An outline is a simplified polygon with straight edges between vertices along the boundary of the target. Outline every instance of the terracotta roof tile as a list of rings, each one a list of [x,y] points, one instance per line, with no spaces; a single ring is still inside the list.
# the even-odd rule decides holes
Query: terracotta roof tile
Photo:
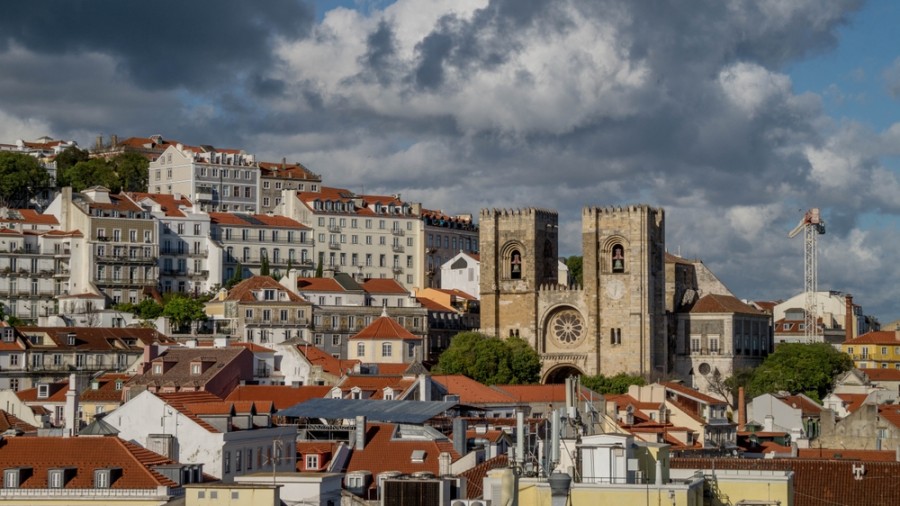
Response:
[[[230,402],[243,401],[267,401],[273,403],[277,410],[288,408],[313,398],[325,398],[332,388],[328,386],[302,386],[298,387],[288,386],[271,386],[249,385],[236,387],[225,400]]]
[[[556,403],[565,402],[566,398],[566,389],[564,384],[543,384],[541,385],[494,385],[492,388],[503,392],[521,402],[534,403]],[[585,387],[581,387],[580,392],[580,400],[600,399],[600,395],[592,392]]]
[[[426,298],[422,297],[416,297],[416,301],[424,308],[430,311],[437,312],[453,313],[457,313],[456,309],[443,305],[431,299]]]
[[[449,394],[460,396],[460,403],[465,404],[515,404],[516,400],[513,396],[485,385],[472,379],[462,375],[434,375],[431,380],[444,386]]]
[[[313,365],[322,367],[323,372],[338,377],[345,375],[348,371],[353,369],[359,362],[358,360],[344,360],[336,358],[313,345],[303,344],[297,346],[298,351],[305,356],[308,361]]]
[[[422,338],[411,333],[407,329],[391,318],[387,316],[381,316],[375,320],[356,334],[350,337],[351,340],[368,339],[391,339],[414,340],[421,340]]]
[[[487,460],[476,466],[460,474],[462,476],[466,478],[467,487],[466,488],[466,499],[479,499],[483,497],[483,480],[488,476],[488,472],[496,469],[508,467],[509,463],[508,456],[504,454]]]
[[[309,230],[309,227],[295,220],[284,216],[259,214],[229,213],[211,212],[209,214],[212,223],[219,225],[241,226],[254,227],[273,227]]]
[[[405,379],[401,376],[361,375],[348,375],[338,386],[342,392],[346,394],[355,388],[371,394],[369,398],[375,400],[382,399],[384,389],[388,387],[396,391],[404,392],[417,381],[414,379]]]
[[[364,450],[354,450],[347,466],[347,472],[362,470],[370,471],[374,475],[389,471],[398,471],[402,473],[409,474],[420,471],[427,471],[437,475],[439,471],[438,466],[438,457],[443,450],[451,454],[451,461],[457,461],[461,457],[452,447],[452,443],[446,440],[442,442],[429,440],[398,440],[392,439],[396,426],[392,424],[380,423],[372,423],[367,427],[366,436],[367,441]],[[413,462],[411,458],[412,453],[417,450],[424,451],[424,458],[422,462]]]
[[[366,279],[362,286],[365,291],[370,294],[401,294],[408,295],[409,291],[399,282],[393,279],[385,278],[369,278],[371,279]]]
[[[893,330],[889,331],[874,331],[866,333],[855,338],[843,342],[844,345],[853,345],[870,344],[896,346],[900,346],[900,334],[896,331]]]
[[[801,413],[804,415],[819,415],[824,408],[813,401],[801,395],[787,395],[778,397],[789,406],[801,409]]]
[[[708,294],[699,299],[690,310],[691,313],[727,313],[756,314],[761,315],[765,313],[747,304],[732,296],[715,294]]]
[[[38,428],[22,420],[16,416],[3,410],[0,410],[0,433],[13,429],[24,433],[37,431]]]
[[[255,275],[240,282],[229,291],[225,299],[227,301],[255,302],[268,303],[288,302],[307,303],[307,301],[269,276],[265,276]],[[259,299],[254,296],[254,292],[266,289],[271,289],[287,294],[288,301],[281,300],[267,301]]]
[[[900,370],[893,368],[868,368],[860,370],[866,374],[871,381],[900,381]]]
[[[852,460],[876,462],[896,462],[896,452],[893,450],[866,450],[835,448],[831,449],[825,448],[798,448],[798,458],[826,459],[833,460]]]
[[[713,404],[717,405],[722,404],[726,404],[726,401],[709,396],[696,390],[674,382],[665,382],[663,384],[667,390],[671,390],[681,395],[687,396],[692,398],[709,404]]]
[[[75,438],[31,437],[4,438],[0,443],[0,468],[31,467],[32,473],[19,487],[26,489],[48,489],[48,470],[55,468],[75,467],[77,471],[65,485],[66,489],[93,489],[94,469],[115,467],[121,469],[121,476],[110,485],[113,490],[132,489],[154,489],[159,486],[176,487],[175,483],[152,469],[155,465],[174,464],[171,460],[131,443],[115,437],[79,437]]]
[[[794,506],[820,506],[827,504],[882,506],[892,506],[900,503],[900,462],[866,462],[862,479],[856,479],[852,468],[859,465],[858,461],[780,458],[776,459],[698,458],[676,458],[669,460],[672,469],[732,469],[755,470],[782,470],[793,471]]]
[[[298,278],[298,290],[322,292],[345,292],[346,290],[338,281],[333,278]]]
[[[848,412],[852,413],[856,411],[864,402],[868,398],[868,394],[834,394],[838,397],[843,400],[846,404],[845,408]]]
[[[176,200],[175,195],[167,194],[136,192],[126,194],[139,204],[142,200],[148,199],[159,205],[164,213],[168,217],[187,217],[181,210],[180,207],[192,208],[193,204],[185,195]]]

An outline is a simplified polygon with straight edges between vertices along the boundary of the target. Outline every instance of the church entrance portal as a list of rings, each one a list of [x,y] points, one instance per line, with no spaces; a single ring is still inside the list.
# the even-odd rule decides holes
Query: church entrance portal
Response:
[[[584,373],[576,367],[571,365],[561,365],[553,368],[545,374],[542,383],[545,384],[561,384],[565,383],[566,378],[570,376],[582,376]]]

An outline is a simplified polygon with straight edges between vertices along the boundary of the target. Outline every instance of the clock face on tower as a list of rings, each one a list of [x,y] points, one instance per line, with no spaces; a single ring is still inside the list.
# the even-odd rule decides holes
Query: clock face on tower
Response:
[[[609,297],[614,300],[618,300],[622,298],[625,294],[625,285],[621,280],[617,279],[612,279],[607,283],[606,288],[606,292]]]

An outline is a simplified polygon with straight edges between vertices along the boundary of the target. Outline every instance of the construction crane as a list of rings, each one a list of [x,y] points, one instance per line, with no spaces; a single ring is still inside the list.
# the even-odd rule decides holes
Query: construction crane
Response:
[[[819,208],[813,208],[808,210],[795,228],[789,232],[788,237],[793,238],[804,230],[804,257],[805,313],[805,323],[804,336],[807,343],[811,343],[815,341],[818,335],[817,308],[817,236],[825,233],[825,223],[821,218]]]

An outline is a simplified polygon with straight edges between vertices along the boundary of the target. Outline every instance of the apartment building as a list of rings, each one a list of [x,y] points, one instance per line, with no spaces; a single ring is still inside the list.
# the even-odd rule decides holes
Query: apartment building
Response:
[[[210,146],[189,146],[178,143],[167,147],[149,166],[149,188],[151,192],[172,194],[179,193],[188,197],[191,201],[199,204],[203,211],[230,211],[250,213],[259,212],[259,189],[260,169],[256,166],[253,155],[234,149],[220,149]]]
[[[318,192],[321,185],[321,176],[314,173],[300,163],[289,164],[283,159],[281,163],[259,162],[261,187],[260,196],[260,213],[272,213],[277,212],[281,205],[283,196],[282,195],[283,190]]]
[[[113,195],[104,187],[94,187],[82,192],[74,192],[67,186],[49,206],[45,214],[51,214],[59,221],[61,229],[67,231],[79,231],[84,237],[84,241],[75,244],[71,250],[72,266],[69,289],[71,294],[92,293],[102,293],[113,303],[127,302],[134,303],[139,301],[145,288],[156,288],[158,279],[158,246],[157,225],[150,213],[123,194]]]
[[[264,263],[268,264],[270,271],[273,275],[287,272],[290,268],[297,268],[310,274],[314,273],[313,250],[314,244],[312,234],[308,227],[293,219],[282,216],[236,213],[225,213],[213,212],[209,214],[211,221],[211,236],[210,249],[212,258],[222,258],[223,276],[216,281],[223,283],[232,278],[238,268],[251,275],[259,275]]]
[[[348,340],[378,319],[384,306],[388,306],[391,316],[411,334],[421,337],[428,335],[428,310],[419,303],[401,283],[391,279],[371,279],[361,283],[345,273],[326,270],[323,278],[300,277],[289,275],[281,281],[313,304],[310,343],[332,356],[344,360],[348,359]]]
[[[238,337],[242,342],[266,345],[279,343],[294,338],[305,338],[311,321],[312,305],[301,297],[269,276],[253,276],[243,281],[227,291],[221,291],[218,296],[206,304],[206,312],[215,321],[217,333]]]
[[[900,369],[900,330],[890,330],[886,331],[877,331],[869,332],[852,339],[847,340],[841,344],[841,350],[853,359],[855,367],[861,369]]]
[[[479,249],[479,228],[474,222],[470,214],[452,216],[446,214],[439,210],[430,210],[422,209],[421,218],[424,225],[426,262],[426,287],[442,288],[442,265],[447,261],[460,253],[477,256]],[[475,284],[476,290],[470,293],[478,293],[476,279]]]
[[[210,248],[211,219],[209,215],[202,211],[183,195],[177,194],[128,193],[129,197],[137,203],[153,217],[157,224],[157,235],[160,239],[158,268],[160,273],[159,284],[161,291],[199,294],[210,291],[222,278],[222,263],[221,248]]]
[[[394,279],[409,287],[423,286],[425,279],[423,238],[424,226],[419,216],[419,206],[402,201],[399,196],[358,195],[346,189],[322,187],[320,191],[284,191],[282,213],[310,227],[317,244],[317,259],[324,267],[351,274],[359,278],[383,278]]]
[[[68,280],[72,266],[70,258],[72,240],[77,241],[83,238],[79,232],[62,232],[55,216],[40,214],[33,210],[0,208],[0,302],[4,305],[6,313],[29,323],[37,323],[37,318],[58,312],[58,304],[55,298],[68,292]]]

